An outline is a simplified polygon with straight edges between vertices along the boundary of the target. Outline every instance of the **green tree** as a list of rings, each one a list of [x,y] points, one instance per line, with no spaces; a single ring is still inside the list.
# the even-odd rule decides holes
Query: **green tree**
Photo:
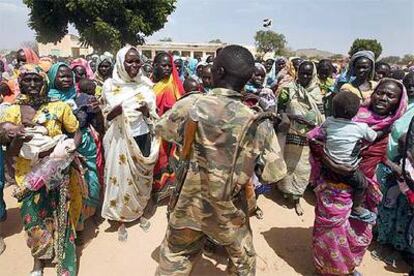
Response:
[[[397,64],[401,62],[401,58],[398,56],[387,56],[389,57],[385,57],[381,59],[381,61],[389,64]]]
[[[406,54],[406,56],[405,54],[401,60],[401,64],[408,65],[414,63],[414,55],[412,54]]]
[[[258,52],[264,54],[274,51],[276,55],[280,55],[284,50],[286,46],[286,39],[284,35],[275,32],[270,30],[264,31],[265,30],[261,30],[256,32],[254,39],[255,39],[255,45]]]
[[[139,32],[147,36],[162,28],[167,21],[167,16],[173,12],[175,8],[176,0],[156,0],[152,1],[132,0],[127,1],[123,0],[101,0],[97,1],[85,0],[62,0],[56,1],[34,0],[23,0],[30,10],[29,26],[36,32],[36,40],[43,43],[60,41],[68,32],[68,24],[71,23],[75,26],[79,33],[81,42],[85,45],[90,45],[99,51],[110,50],[117,50],[123,45],[127,43],[134,45],[140,41]]]
[[[372,51],[375,55],[376,60],[381,54],[382,52],[382,47],[381,43],[374,39],[355,39],[349,51],[349,55],[351,56],[357,52],[363,50],[368,50]]]
[[[221,43],[223,42],[219,39],[214,39],[212,40],[211,40],[207,43],[218,43],[216,44]]]

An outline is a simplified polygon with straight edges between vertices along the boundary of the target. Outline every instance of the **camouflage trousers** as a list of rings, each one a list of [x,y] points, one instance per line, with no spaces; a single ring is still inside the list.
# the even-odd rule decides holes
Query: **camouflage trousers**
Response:
[[[169,226],[165,237],[160,248],[160,256],[159,265],[155,275],[173,275],[177,276],[190,275],[194,259],[200,254],[207,236],[202,232],[193,230],[188,228],[182,229],[175,229]],[[232,244],[224,246],[229,256],[229,264],[227,270],[230,275],[235,275],[246,276],[255,275],[256,267],[256,255],[254,250],[251,231],[249,225],[243,225],[236,234],[236,238]]]

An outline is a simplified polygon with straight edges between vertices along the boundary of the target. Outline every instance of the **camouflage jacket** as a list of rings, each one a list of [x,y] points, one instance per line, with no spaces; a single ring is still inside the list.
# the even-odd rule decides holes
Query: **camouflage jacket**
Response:
[[[277,182],[285,176],[286,168],[274,130],[267,124],[261,124],[257,127],[250,128],[247,132],[235,165],[235,168],[231,176],[234,155],[241,136],[249,121],[255,116],[254,112],[242,103],[240,93],[226,89],[213,89],[209,95],[191,95],[177,102],[175,106],[161,118],[155,127],[156,133],[166,140],[181,145],[183,127],[188,117],[199,123],[193,146],[193,155],[191,159],[189,170],[176,206],[170,218],[170,226],[178,229],[187,228],[203,232],[223,244],[232,243],[237,237],[237,230],[241,223],[246,223],[246,213],[234,204],[233,197],[246,185],[253,174],[256,164],[260,164],[263,168],[261,177],[263,181],[270,183]]]

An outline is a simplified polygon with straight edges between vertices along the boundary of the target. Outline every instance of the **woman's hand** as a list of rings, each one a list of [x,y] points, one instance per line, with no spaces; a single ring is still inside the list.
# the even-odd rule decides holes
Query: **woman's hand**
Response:
[[[22,147],[24,142],[28,142],[34,137],[30,136],[18,135],[17,136],[13,138],[9,146],[7,153],[11,155],[12,156],[18,156]]]
[[[287,133],[290,127],[291,122],[287,114],[285,113],[281,113],[281,120],[277,126],[277,130],[280,132],[285,133]]]
[[[89,101],[89,106],[92,112],[95,113],[99,112],[100,110],[100,108],[98,100],[95,98],[91,98],[90,103]],[[122,108],[121,111],[122,113]]]
[[[115,106],[109,113],[107,116],[107,120],[110,121],[111,121],[118,116],[122,114],[123,110],[121,103],[120,105]]]
[[[80,130],[77,130],[74,135],[73,140],[74,138],[75,148],[77,149],[80,145],[82,141],[82,134]]]
[[[316,124],[313,122],[306,119],[303,116],[290,114],[288,115],[290,120],[293,120],[299,123],[308,126],[306,127],[312,128],[316,127]]]
[[[141,112],[143,115],[143,116],[148,118],[150,115],[149,107],[148,107],[147,103],[143,102],[145,103],[140,107],[136,109],[136,110]]]

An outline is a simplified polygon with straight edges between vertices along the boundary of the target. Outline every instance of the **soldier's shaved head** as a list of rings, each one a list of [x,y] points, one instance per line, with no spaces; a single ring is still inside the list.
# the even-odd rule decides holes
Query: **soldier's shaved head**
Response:
[[[240,91],[251,77],[253,73],[254,69],[254,58],[248,49],[238,45],[229,45],[222,49],[214,61],[212,70],[213,76],[213,86],[215,87],[228,88],[236,91]]]

